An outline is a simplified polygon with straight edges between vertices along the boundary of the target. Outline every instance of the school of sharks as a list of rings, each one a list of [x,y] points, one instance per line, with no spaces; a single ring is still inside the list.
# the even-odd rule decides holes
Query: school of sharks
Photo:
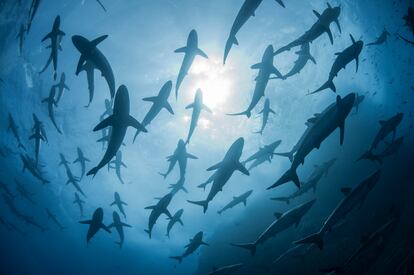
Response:
[[[414,274],[413,203],[413,97],[412,64],[414,37],[414,2],[406,0],[360,1],[239,0],[225,1],[156,0],[152,1],[91,1],[0,1],[1,34],[0,107],[0,225],[3,253],[0,270],[2,274],[235,274]],[[198,23],[205,17],[211,25]],[[131,15],[142,21],[127,21]],[[362,16],[375,18],[371,23]]]

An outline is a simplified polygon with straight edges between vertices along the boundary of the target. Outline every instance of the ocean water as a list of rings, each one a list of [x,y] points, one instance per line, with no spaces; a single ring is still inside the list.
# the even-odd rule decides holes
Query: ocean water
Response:
[[[300,73],[286,79],[270,79],[263,97],[252,111],[252,117],[227,115],[245,110],[251,101],[256,82],[257,71],[249,67],[260,62],[267,46],[272,45],[275,50],[298,38],[318,20],[312,10],[322,13],[327,7],[326,1],[284,0],[285,9],[275,1],[264,0],[236,35],[239,45],[234,44],[224,66],[223,52],[232,25],[244,0],[121,0],[115,1],[101,0],[106,12],[96,0],[62,1],[41,0],[29,31],[25,31],[21,53],[18,35],[21,24],[27,26],[32,1],[0,1],[0,180],[2,184],[0,204],[1,274],[207,274],[216,268],[240,263],[244,266],[234,274],[320,274],[320,269],[340,267],[362,246],[361,254],[343,268],[347,274],[412,274],[413,241],[412,230],[414,149],[413,128],[414,86],[412,72],[414,47],[398,36],[414,40],[412,32],[403,19],[412,1],[395,0],[329,1],[330,5],[342,7],[338,18],[342,31],[332,22],[333,45],[325,32],[309,45],[316,64],[309,61]],[[165,82],[172,80],[173,86],[168,100],[174,112],[173,116],[164,108],[133,143],[135,130],[129,127],[120,149],[125,167],[121,167],[122,185],[113,169],[102,168],[95,176],[83,176],[78,183],[86,196],[79,195],[84,202],[84,218],[74,202],[76,189],[71,183],[67,184],[68,176],[59,154],[64,155],[74,176],[81,177],[81,166],[75,161],[78,146],[90,161],[86,163],[86,173],[98,164],[107,148],[96,140],[102,138],[102,131],[93,131],[105,109],[105,100],[110,98],[108,83],[98,70],[94,75],[94,97],[89,107],[88,83],[85,72],[75,74],[80,54],[71,39],[76,34],[91,40],[103,35],[109,36],[97,45],[108,61],[114,74],[116,89],[123,84],[129,91],[130,115],[141,122],[152,105],[142,98],[156,96]],[[295,145],[306,129],[306,121],[349,93],[365,96],[358,108],[353,108],[345,121],[344,142],[340,145],[340,132],[338,128],[307,156],[296,172],[303,183],[310,177],[316,166],[335,158],[335,163],[317,184],[315,192],[311,190],[286,204],[269,198],[288,196],[298,189],[292,181],[267,191],[292,165],[288,158],[276,155],[250,171],[249,177],[237,170],[210,203],[206,212],[199,206],[186,202],[205,200],[212,184],[204,190],[197,187],[214,173],[206,169],[221,161],[235,140],[244,137],[241,160],[245,160],[263,146],[281,140],[275,152],[287,152]],[[167,157],[173,154],[179,139],[187,139],[192,113],[186,106],[192,104],[197,88],[202,89],[204,103],[212,112],[202,111],[196,128],[186,149],[199,159],[189,159],[185,175],[185,187],[189,192],[177,191],[167,208],[173,214],[183,208],[182,225],[176,223],[167,238],[167,215],[162,214],[153,228],[151,239],[146,232],[151,210],[146,209],[172,190],[168,187],[180,180],[180,172],[177,166],[165,180],[159,173],[167,170],[169,163]],[[353,188],[378,169],[382,171],[378,183],[358,205],[325,236],[323,250],[314,245],[304,245],[294,250],[293,242],[319,230],[325,220],[344,197],[340,188]],[[397,152],[379,162],[358,159],[370,146],[384,121],[399,113],[405,114],[396,129],[396,138],[404,137],[404,142]],[[275,219],[274,212],[282,213],[313,199],[317,201],[299,221],[258,246],[255,257],[230,243],[252,243]],[[78,222],[89,220],[97,208],[103,208],[103,223],[110,226],[115,206],[111,206],[116,191],[128,205],[124,205],[126,217],[120,219],[132,227],[124,227],[125,239],[121,249],[116,243],[120,239],[114,227],[111,234],[101,230],[87,243],[88,226]],[[328,89],[309,95],[327,80],[336,55],[352,44],[350,34],[357,40],[364,41],[357,72],[354,60],[334,78],[336,93]],[[184,55],[173,51],[186,45],[188,35],[192,29],[197,31],[199,48],[208,55],[208,60],[197,54],[175,98],[175,86]],[[29,139],[33,132],[33,113],[43,124],[48,141],[41,142],[37,167],[50,183],[43,184],[27,170],[22,172],[21,154],[35,159],[35,139]],[[51,31],[54,19],[60,15],[60,28],[66,35],[62,37],[58,54],[57,77],[54,81],[52,64],[40,74],[50,55],[49,41],[40,41]],[[66,76],[67,89],[54,110],[58,132],[49,117],[47,104],[43,102],[63,71]],[[274,66],[284,75],[293,67],[299,47],[274,56]],[[181,255],[189,241],[202,230],[204,244],[180,263],[168,257]],[[245,207],[240,204],[220,214],[216,213],[236,196],[253,189]],[[264,98],[269,99],[273,111],[262,134],[253,133],[261,129]],[[391,220],[394,226],[369,244],[367,237]],[[9,113],[13,117],[19,137],[25,149],[20,148],[9,126]],[[385,26],[390,35],[382,45],[366,46],[379,37]],[[21,196],[16,181],[31,193],[32,202]],[[31,217],[46,230],[42,230],[22,220],[22,215]],[[378,151],[392,143],[392,133],[379,143]],[[63,230],[48,217],[46,208],[54,213]]]

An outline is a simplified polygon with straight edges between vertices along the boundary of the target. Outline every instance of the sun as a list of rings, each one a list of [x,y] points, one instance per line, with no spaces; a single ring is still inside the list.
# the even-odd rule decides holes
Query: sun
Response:
[[[231,78],[230,71],[224,67],[218,58],[210,57],[210,59],[203,59],[199,58],[195,60],[189,72],[192,76],[193,80],[193,90],[201,89],[203,93],[203,100],[205,105],[214,110],[216,108],[224,105],[229,97],[232,87],[232,83]]]

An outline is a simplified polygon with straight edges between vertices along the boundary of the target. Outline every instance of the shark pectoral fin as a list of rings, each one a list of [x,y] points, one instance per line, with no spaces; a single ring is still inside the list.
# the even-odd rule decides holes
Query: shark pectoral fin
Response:
[[[174,115],[173,109],[172,109],[171,105],[167,102],[166,102],[163,107],[168,110],[169,113],[173,115]]]
[[[197,159],[199,158],[191,154],[187,153],[186,157],[187,155],[187,158],[193,159]]]
[[[41,41],[42,42],[44,42],[46,39],[51,38],[52,34],[51,32],[47,34]]]
[[[315,64],[317,64],[315,58],[311,55],[309,55],[309,59]]]
[[[152,205],[154,206],[149,206],[144,208],[144,209],[151,210],[156,208],[156,205]]]
[[[338,19],[337,19],[334,21],[337,26],[340,33],[342,32],[340,24]]]
[[[350,38],[353,44],[357,43],[356,42],[353,36],[351,35],[353,34],[350,34]]]
[[[115,223],[110,224],[107,228],[110,229],[113,227],[115,227]]]
[[[194,103],[190,104],[185,107],[185,109],[189,109],[194,108]]]
[[[356,72],[358,72],[359,64],[359,57],[358,55],[355,59],[356,63]]]
[[[345,128],[344,122],[343,122],[339,125],[340,131],[340,145],[342,145],[344,140],[344,136]]]
[[[147,132],[148,132],[146,128],[134,118],[131,116],[128,117],[128,123],[127,121],[128,126],[134,127],[134,128],[138,130],[146,133]]]
[[[182,47],[177,49],[173,52],[178,53],[185,53],[187,51],[187,47]]]
[[[284,78],[283,76],[275,66],[272,66],[271,71],[272,69],[272,74],[276,75],[278,79],[279,78],[284,79]]]
[[[250,175],[249,171],[244,167],[242,163],[239,162],[237,165],[236,169],[240,171],[241,172],[246,175]]]
[[[158,98],[157,96],[153,96],[151,97],[147,97],[142,99],[143,101],[156,102]]]
[[[314,10],[313,11],[313,12],[318,19],[322,16],[321,15],[318,11]]]
[[[220,162],[208,168],[207,171],[211,171],[216,170],[219,168],[221,168],[219,167],[223,164]]]
[[[262,68],[262,64],[261,63],[257,63],[253,65],[249,68],[254,69],[261,69]]]
[[[78,62],[77,67],[75,74],[78,75],[83,69],[83,65],[85,61],[86,63],[86,57],[83,55],[81,55]]]
[[[111,233],[110,229],[102,223],[100,226],[100,227],[106,231],[106,232]]]
[[[128,224],[124,223],[121,223],[122,226],[126,227],[130,227],[131,229],[132,226]]]
[[[207,54],[200,49],[199,48],[196,50],[196,54],[201,56],[207,59],[208,59],[208,58]]]
[[[277,113],[272,109],[270,109],[269,112],[275,114]]]
[[[112,115],[107,118],[101,121],[93,130],[94,131],[98,131],[103,129],[109,126],[112,126],[113,124],[113,115]]]
[[[91,41],[91,42],[95,47],[109,36],[107,35],[103,35],[99,37]]]
[[[169,209],[165,209],[164,213],[171,219],[172,219],[172,215],[171,214],[168,210]]]
[[[209,244],[203,241],[201,241],[201,245],[209,246]]]
[[[284,8],[285,8],[285,6],[282,0],[275,0],[276,2]]]
[[[333,36],[331,30],[330,31],[329,26],[327,26],[325,30],[326,33],[328,34],[331,44],[333,44]]]
[[[81,221],[78,223],[85,224],[91,224],[92,222],[92,220],[84,220],[86,221]]]
[[[210,113],[212,113],[212,110],[210,108],[203,104],[202,107],[203,109]]]
[[[64,33],[66,32],[64,32],[60,30],[58,31],[58,35],[63,36],[67,35]]]

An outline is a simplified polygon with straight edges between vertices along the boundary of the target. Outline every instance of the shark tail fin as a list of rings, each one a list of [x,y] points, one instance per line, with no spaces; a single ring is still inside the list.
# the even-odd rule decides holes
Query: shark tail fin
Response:
[[[161,175],[165,180],[167,176],[167,173],[163,173],[159,172],[158,174]]]
[[[203,208],[203,209],[204,214],[207,210],[208,206],[208,202],[207,200],[201,201],[194,201],[186,200],[190,203],[204,207]]]
[[[314,94],[326,89],[329,88],[333,91],[336,92],[336,88],[332,80],[330,79],[324,83],[321,87],[314,91],[309,94]]]
[[[274,188],[282,184],[286,183],[290,181],[293,181],[298,188],[300,188],[300,181],[296,172],[296,170],[291,168],[283,174],[281,178],[272,185],[266,189],[268,190]]]
[[[293,162],[294,152],[290,151],[292,152],[278,153],[274,153],[274,155],[282,156],[284,157],[288,157],[291,162]]]
[[[246,110],[246,111],[238,113],[234,113],[228,114],[227,115],[231,116],[235,116],[246,115],[249,119],[251,115],[251,112],[248,110]]]
[[[26,150],[25,146],[20,142],[19,141],[18,148],[23,148],[21,149]]]
[[[230,36],[227,41],[225,47],[225,49],[223,61],[223,66],[226,62],[226,60],[233,44],[238,45],[239,45],[237,38],[234,36]]]
[[[357,160],[358,161],[365,159],[373,161],[378,161],[381,165],[382,163],[382,159],[379,157],[373,154],[371,150],[368,150],[368,151],[361,155]]]
[[[151,239],[152,235],[150,230],[145,229],[144,231],[148,234],[150,239]]]
[[[263,130],[260,130],[252,133],[257,134],[263,135],[261,134],[263,134]]]
[[[271,198],[271,200],[277,201],[284,202],[289,205],[290,203],[290,198],[286,197],[274,197],[276,198]]]
[[[231,245],[237,247],[249,250],[252,256],[254,256],[256,252],[256,244],[254,243],[237,244],[232,243]]]
[[[177,261],[181,264],[182,263],[182,259],[184,259],[180,256],[170,256],[172,257],[168,257],[175,260],[179,260]]]
[[[94,177],[97,173],[99,169],[98,167],[95,167],[91,169],[87,174],[87,176],[92,175]]]
[[[294,242],[294,244],[316,244],[320,250],[322,250],[324,245],[322,233],[318,232],[310,235],[304,238]]]

